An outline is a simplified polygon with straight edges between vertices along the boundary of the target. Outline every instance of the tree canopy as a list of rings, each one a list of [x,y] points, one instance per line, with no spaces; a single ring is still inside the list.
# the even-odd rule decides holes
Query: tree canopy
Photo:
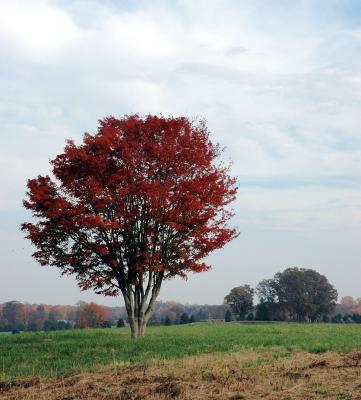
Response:
[[[257,287],[257,293],[260,300],[261,307],[268,307],[268,312],[277,313],[282,318],[281,314],[288,314],[293,318],[299,321],[307,319],[311,321],[315,321],[328,314],[332,311],[336,304],[338,295],[336,290],[329,282],[325,276],[312,269],[293,267],[295,268],[288,268],[283,271],[276,274],[273,279],[263,280]]]

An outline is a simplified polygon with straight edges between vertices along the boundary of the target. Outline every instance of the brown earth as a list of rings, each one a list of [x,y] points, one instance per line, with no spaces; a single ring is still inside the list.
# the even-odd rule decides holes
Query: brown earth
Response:
[[[33,378],[8,381],[0,381],[0,399],[49,400],[76,400],[95,399],[106,400],[201,399],[222,399],[230,400],[253,399],[276,399],[283,400],[298,399],[303,400],[314,399],[361,400],[361,352],[344,354],[327,353],[320,355],[300,353],[278,359],[274,354],[214,354],[167,361],[152,361],[146,364],[114,364],[103,368],[96,372],[83,373],[61,378]]]

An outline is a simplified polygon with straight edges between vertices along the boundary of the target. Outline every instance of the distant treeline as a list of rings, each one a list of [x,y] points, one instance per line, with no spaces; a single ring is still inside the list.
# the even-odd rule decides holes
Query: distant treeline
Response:
[[[11,301],[0,305],[0,331],[26,331],[53,330],[93,327],[110,326],[110,322],[118,318],[120,311],[120,307],[114,308],[102,306],[92,303],[79,302],[77,306],[61,305],[55,305],[55,306],[43,304],[38,305],[34,304],[23,303],[16,301]]]
[[[21,303],[16,300],[0,304],[0,331],[29,331],[52,330],[100,327],[123,326],[127,324],[127,314],[124,307],[109,307],[91,303],[79,302],[76,306],[66,305],[54,305]],[[171,301],[168,302],[157,302],[154,314],[148,325],[163,325],[180,324],[211,320],[223,320],[228,306],[226,305],[186,305]]]
[[[39,305],[11,301],[0,305],[0,331],[30,331],[53,330],[99,327],[123,326],[127,325],[127,317],[124,307],[107,307],[92,303],[79,302],[77,306],[47,305],[43,304]],[[181,324],[213,320],[218,321],[240,320],[231,310],[230,306],[226,304],[218,305],[186,305],[170,301],[157,303],[155,312],[148,325],[164,325]],[[361,323],[361,300],[346,296],[341,299],[327,320],[328,322],[345,323]],[[258,317],[263,308],[263,304],[259,303],[241,320],[266,320]],[[284,318],[275,318],[272,320],[287,320]]]
[[[361,299],[354,299],[350,296],[344,297],[337,303],[337,291],[328,281],[326,277],[311,269],[299,268],[288,268],[278,273],[271,279],[262,280],[254,290],[248,285],[238,286],[232,289],[221,305],[198,305],[182,304],[170,301],[156,303],[155,311],[148,325],[163,325],[182,324],[212,320],[229,322],[233,320],[244,321],[286,321],[311,322],[361,323]],[[79,302],[76,306],[48,305],[43,304],[37,305],[11,301],[0,305],[0,331],[33,331],[100,327],[125,326],[128,322],[125,307],[107,307],[92,303]],[[257,295],[258,303],[254,304],[254,295]]]

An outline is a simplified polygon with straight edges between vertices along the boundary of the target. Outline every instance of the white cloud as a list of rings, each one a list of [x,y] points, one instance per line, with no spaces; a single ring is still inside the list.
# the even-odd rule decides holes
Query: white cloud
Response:
[[[6,0],[1,2],[0,25],[0,40],[8,47],[15,50],[19,54],[25,53],[29,58],[46,57],[50,57],[63,50],[68,46],[73,44],[77,39],[79,31],[72,21],[69,15],[63,11],[43,1],[8,1]]]
[[[238,222],[240,226],[252,224],[256,226],[272,229],[297,230],[309,232],[317,232],[321,230],[329,231],[333,237],[338,235],[341,227],[346,227],[348,232],[353,232],[353,235],[358,236],[361,222],[361,199],[359,190],[350,188],[342,188],[309,186],[282,190],[271,188],[265,190],[261,188],[241,189],[238,201]]]
[[[296,179],[329,176],[359,176],[361,143],[358,120],[360,101],[360,58],[350,50],[360,45],[359,29],[344,29],[336,20],[322,26],[307,5],[301,4],[296,15],[291,8],[266,10],[257,2],[240,7],[234,2],[227,8],[218,3],[186,2],[177,10],[157,3],[142,8],[124,9],[97,3],[92,14],[86,3],[76,2],[67,8],[49,1],[12,1],[1,3],[0,24],[1,52],[11,56],[1,79],[0,117],[4,124],[1,135],[33,135],[20,128],[17,133],[8,126],[32,126],[44,134],[56,149],[62,147],[65,136],[79,137],[83,131],[96,129],[96,120],[104,115],[134,112],[158,112],[206,117],[213,137],[229,148],[228,153],[235,162],[234,171],[242,178],[272,179],[283,177]],[[42,146],[36,134],[31,140],[23,140],[24,146]],[[54,129],[59,131],[59,137],[54,136]]]
[[[118,53],[125,58],[131,58],[133,61],[138,60],[144,60],[150,61],[172,56],[176,51],[173,47],[170,39],[166,33],[161,31],[159,25],[154,21],[152,17],[146,14],[140,13],[136,14],[128,13],[121,14],[123,15],[110,17],[99,32],[94,33],[95,37],[98,33],[100,35],[101,43],[107,51],[109,55],[116,58]]]

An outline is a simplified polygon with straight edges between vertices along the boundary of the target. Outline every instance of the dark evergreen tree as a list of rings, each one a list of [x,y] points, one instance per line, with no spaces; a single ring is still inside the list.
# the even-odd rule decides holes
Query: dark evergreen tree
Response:
[[[187,313],[183,313],[180,318],[180,322],[178,323],[183,324],[188,324],[189,322],[189,317]]]
[[[44,330],[56,330],[57,328],[57,324],[56,315],[54,311],[50,311],[49,314],[48,318],[44,323]]]
[[[226,310],[225,315],[225,322],[231,322],[232,320],[232,315],[230,310],[228,310],[230,309]]]
[[[254,319],[254,314],[253,313],[249,313],[246,318],[247,321],[253,321]]]
[[[273,319],[273,315],[272,310],[275,308],[273,303],[270,303],[261,298],[260,302],[261,303],[257,304],[256,309],[255,320],[260,321],[269,321]]]

